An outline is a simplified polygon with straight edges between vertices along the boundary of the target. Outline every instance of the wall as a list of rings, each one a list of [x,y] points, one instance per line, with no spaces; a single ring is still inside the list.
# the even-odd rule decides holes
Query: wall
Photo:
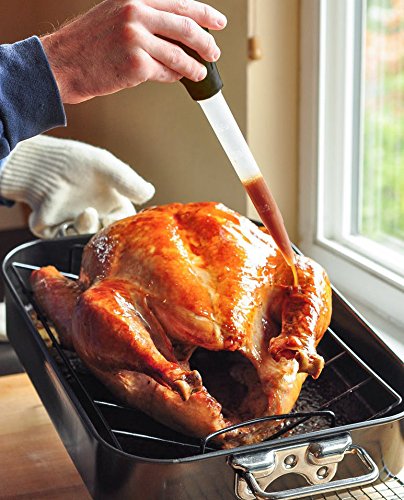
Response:
[[[155,184],[157,193],[151,204],[156,204],[174,201],[219,200],[237,210],[245,212],[245,194],[198,105],[192,101],[181,84],[167,85],[148,83],[141,86],[74,106],[66,106],[68,128],[54,130],[53,135],[78,139],[109,149],[123,160],[134,166],[139,173]],[[218,34],[217,38],[223,52],[219,67],[225,86],[225,94],[244,133],[246,128],[246,59],[245,40],[247,29],[247,4],[245,0],[216,0],[211,2],[225,12],[229,19],[229,25],[225,32]],[[45,33],[68,18],[89,8],[95,2],[88,0],[73,0],[69,2],[56,2],[52,0],[17,1],[13,2],[0,0],[0,30],[2,42],[11,42],[33,34]],[[4,217],[16,225],[15,215],[0,207],[4,229]]]
[[[219,200],[239,211],[246,213],[246,198],[241,186],[197,104],[190,99],[180,84],[166,85],[149,83],[113,95],[95,99],[75,106],[67,106],[68,128],[58,129],[51,134],[83,140],[108,149],[136,168],[139,173],[154,183],[157,189],[153,204],[175,201]],[[223,52],[219,67],[225,86],[224,94],[262,169],[280,206],[291,238],[297,240],[297,150],[299,1],[295,0],[212,0],[212,4],[227,14],[229,23],[225,31],[216,35]],[[56,2],[52,0],[0,0],[0,30],[2,42],[14,41],[35,33],[45,33],[68,18],[89,8],[94,2],[90,0],[72,0],[68,2]],[[257,17],[257,31],[262,40],[263,60],[247,63],[248,10],[256,1]],[[0,228],[4,228],[4,223],[18,225],[18,218],[8,209],[0,208]],[[248,205],[248,215],[254,215],[253,208]]]
[[[249,32],[255,31],[260,37],[263,56],[262,60],[249,62],[247,68],[247,104],[248,114],[247,118],[248,142],[281,210],[290,238],[297,243],[298,171],[298,107],[299,51],[299,0],[252,0],[250,4],[250,21]],[[249,202],[248,215],[254,217],[256,213]]]

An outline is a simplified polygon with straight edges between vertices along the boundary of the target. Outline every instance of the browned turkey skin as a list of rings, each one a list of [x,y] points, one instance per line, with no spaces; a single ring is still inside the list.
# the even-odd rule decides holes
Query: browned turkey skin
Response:
[[[53,267],[45,267],[32,273],[32,286],[40,306],[56,326],[64,346],[74,349],[90,370],[108,386],[118,397],[156,419],[181,432],[200,437],[249,418],[286,413],[292,409],[307,374],[318,377],[324,362],[315,349],[329,324],[331,313],[331,292],[328,279],[323,269],[308,258],[296,256],[296,264],[300,287],[293,289],[293,276],[271,237],[244,217],[220,204],[208,203],[173,204],[152,208],[111,225],[94,236],[84,250],[80,279],[75,283],[64,277]],[[223,435],[219,440],[222,447],[229,447],[260,441],[269,435],[273,424],[261,424]]]

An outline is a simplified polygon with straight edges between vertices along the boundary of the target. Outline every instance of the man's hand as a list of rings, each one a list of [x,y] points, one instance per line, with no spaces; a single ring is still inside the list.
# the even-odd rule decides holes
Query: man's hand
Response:
[[[111,222],[137,213],[132,203],[143,204],[154,195],[154,186],[147,182],[126,164],[107,151],[81,142],[44,136],[38,136],[31,139],[21,142],[10,155],[0,174],[0,195],[10,200],[24,202],[32,208],[29,223],[30,228],[36,236],[47,238],[57,236],[62,228],[65,234],[94,232]]]
[[[54,33],[41,38],[42,43],[58,85],[63,103],[78,103],[101,95],[110,94],[122,89],[135,86],[146,81],[173,82],[185,77],[194,81],[200,81],[206,77],[206,68],[174,43],[167,41],[161,37],[178,41],[193,49],[206,61],[213,62],[219,58],[220,51],[212,35],[206,32],[202,27],[217,30],[224,28],[227,22],[225,16],[210,6],[194,0],[105,0],[87,12]]]

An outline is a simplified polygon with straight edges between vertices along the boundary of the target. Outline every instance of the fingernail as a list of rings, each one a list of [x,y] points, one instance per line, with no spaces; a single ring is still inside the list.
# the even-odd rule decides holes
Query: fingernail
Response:
[[[227,23],[227,21],[226,17],[223,16],[223,17],[218,18],[217,21],[217,25],[221,28],[225,27]]]
[[[203,67],[203,68],[199,74],[198,77],[198,81],[200,81],[204,79],[207,75],[207,71],[206,67]]]
[[[213,58],[215,61],[218,60],[221,54],[221,52],[219,48],[215,49],[215,50],[213,54]]]

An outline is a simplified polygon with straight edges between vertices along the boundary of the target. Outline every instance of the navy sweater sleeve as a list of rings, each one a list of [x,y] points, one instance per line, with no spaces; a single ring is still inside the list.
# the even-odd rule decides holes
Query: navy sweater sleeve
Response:
[[[34,36],[16,43],[0,45],[0,159],[6,157],[19,141],[32,137],[52,128],[66,124],[66,119],[58,88],[41,43],[38,37]]]

